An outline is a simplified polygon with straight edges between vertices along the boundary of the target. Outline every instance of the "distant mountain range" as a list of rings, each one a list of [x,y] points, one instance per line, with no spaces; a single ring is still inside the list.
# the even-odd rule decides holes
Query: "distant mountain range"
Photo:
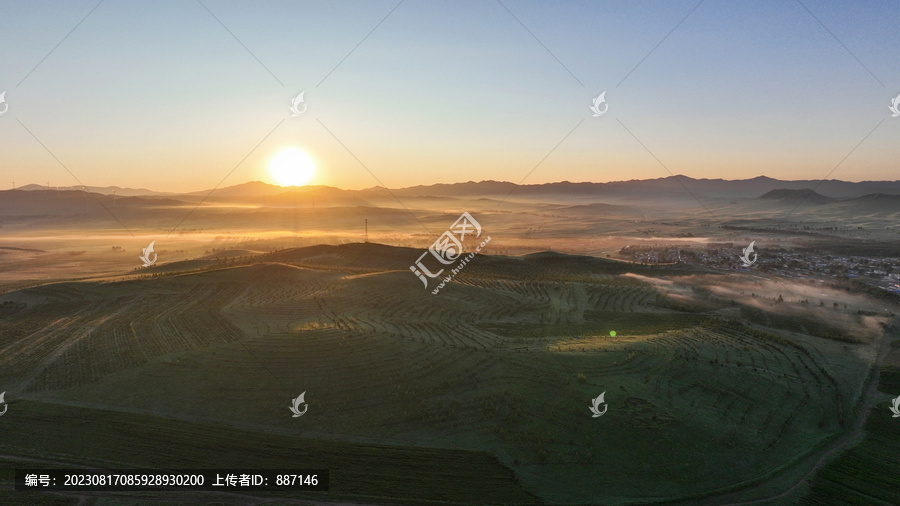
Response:
[[[163,196],[174,195],[174,193],[160,192],[144,189],[123,188],[116,186],[99,187],[95,186],[51,186],[35,184],[30,184],[16,188],[17,190],[30,191],[83,191],[107,195],[128,196]]]
[[[697,179],[679,175],[664,178],[597,183],[586,182],[576,183],[565,181],[545,184],[519,185],[509,182],[487,180],[483,181],[408,187],[389,190],[392,195],[398,197],[506,198],[549,198],[553,200],[568,197],[586,198],[660,195],[679,196],[689,195],[698,198],[754,198],[759,197],[776,199],[804,197],[814,199],[816,203],[825,203],[830,199],[849,199],[874,194],[900,195],[900,181],[874,181],[852,182],[836,180],[807,180],[785,181],[762,176],[745,180]],[[87,192],[106,195],[147,197],[153,196],[206,198],[215,201],[234,199],[271,197],[285,195],[362,203],[372,198],[384,199],[385,189],[379,186],[360,190],[346,190],[325,186],[283,187],[258,181],[254,181],[227,187],[181,194],[129,188],[85,186]],[[48,190],[45,185],[30,184],[17,189],[25,191]],[[768,194],[774,191],[785,191],[804,190],[805,194]],[[82,190],[81,186],[57,188],[61,190]]]
[[[674,176],[665,178],[597,183],[573,183],[566,181],[542,184],[522,185],[501,181],[487,181],[417,186],[387,190],[381,186],[357,190],[344,190],[327,186],[284,187],[256,181],[210,190],[179,194],[156,192],[145,189],[110,187],[85,187],[86,192],[94,194],[95,199],[108,206],[175,206],[188,203],[230,203],[269,207],[284,207],[383,206],[398,199],[415,206],[416,199],[444,199],[509,201],[524,200],[569,205],[596,205],[598,200],[611,204],[630,204],[632,200],[643,199],[696,202],[748,199],[768,201],[783,204],[800,203],[808,205],[819,205],[845,202],[852,199],[869,199],[865,203],[888,209],[900,204],[900,181],[865,181],[857,183],[836,180],[820,181],[783,181],[762,176],[744,180],[696,179],[683,176]],[[41,195],[63,197],[53,205],[68,203],[75,209],[83,206],[81,186],[48,190],[42,185],[28,185],[14,190],[0,191],[0,207],[15,209],[14,215],[28,207],[28,201]]]
[[[510,193],[510,198],[565,195],[586,197],[636,195],[687,194],[700,198],[754,198],[774,190],[813,190],[828,198],[839,199],[852,198],[874,193],[900,194],[900,181],[877,181],[849,182],[837,180],[818,181],[810,180],[784,181],[762,176],[746,180],[696,179],[680,175],[663,178],[602,183],[574,183],[566,181],[553,183],[530,185],[517,185],[507,182],[487,181],[410,187],[392,190],[396,196],[420,195],[465,197],[480,196],[504,196]]]

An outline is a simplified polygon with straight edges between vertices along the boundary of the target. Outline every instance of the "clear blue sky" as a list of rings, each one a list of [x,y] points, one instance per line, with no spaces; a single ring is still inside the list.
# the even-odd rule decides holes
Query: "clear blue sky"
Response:
[[[355,189],[379,184],[354,157],[390,187],[489,179],[519,182],[544,159],[524,182],[636,180],[682,174],[693,177],[819,179],[843,162],[829,177],[847,180],[900,179],[900,118],[892,118],[887,108],[900,92],[900,37],[897,2],[804,2],[814,16],[795,0],[741,2],[707,0],[686,18],[698,1],[539,2],[503,0],[512,15],[494,0],[445,2],[406,0],[363,42],[363,38],[397,5],[397,1],[311,2],[202,0],[212,15],[196,0],[135,1],[105,0],[72,32],[98,1],[0,1],[0,92],[5,91],[9,112],[0,118],[0,189],[27,183],[78,184],[47,151],[52,152],[82,183],[183,191],[211,188],[247,157],[222,186],[257,180],[270,181],[267,160],[284,147],[301,147],[317,162],[316,183]],[[590,115],[591,100],[605,90],[610,112],[598,119]],[[292,97],[305,90],[307,113],[294,119],[287,110]]]

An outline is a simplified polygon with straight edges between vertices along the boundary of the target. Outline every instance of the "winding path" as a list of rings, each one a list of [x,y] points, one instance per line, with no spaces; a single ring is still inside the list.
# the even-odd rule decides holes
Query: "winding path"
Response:
[[[861,406],[850,430],[825,448],[822,453],[814,454],[808,456],[793,466],[798,467],[810,465],[809,470],[787,490],[779,494],[760,499],[750,501],[732,502],[756,489],[765,487],[771,480],[764,483],[728,493],[703,501],[709,504],[725,504],[732,506],[767,503],[779,500],[793,493],[806,482],[829,461],[832,456],[846,449],[860,434],[878,395],[878,387],[881,368],[891,348],[891,343],[895,336],[893,331],[886,331],[881,336],[878,353],[872,367],[872,373],[869,384],[865,387],[861,399]]]

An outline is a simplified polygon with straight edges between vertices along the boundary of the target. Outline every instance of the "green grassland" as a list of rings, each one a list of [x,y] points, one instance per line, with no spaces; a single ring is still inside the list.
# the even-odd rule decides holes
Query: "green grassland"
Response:
[[[849,504],[868,505],[885,505],[896,504],[900,493],[900,476],[896,471],[900,465],[900,429],[887,408],[891,404],[888,399],[872,409],[865,427],[866,437],[860,444],[852,448],[820,471],[812,482],[810,493],[803,498],[802,504],[817,505]]]
[[[714,501],[720,494],[746,493],[748,500],[766,497],[774,491],[758,488],[773,476],[802,478],[806,470],[794,466],[849,429],[871,366],[877,340],[849,343],[780,329],[777,319],[744,319],[739,309],[716,300],[675,301],[660,288],[626,275],[638,268],[643,276],[677,280],[699,272],[689,267],[648,268],[599,259],[543,253],[522,258],[479,256],[435,297],[407,269],[418,251],[371,244],[286,250],[181,274],[170,266],[153,278],[101,283],[62,283],[9,292],[0,298],[26,307],[0,314],[0,378],[9,399],[26,398],[0,421],[0,427],[19,417],[18,437],[0,442],[4,453],[97,465],[111,461],[126,466],[215,466],[238,454],[234,465],[277,467],[318,458],[332,469],[332,490],[342,497],[391,502],[429,499],[467,503],[621,504]],[[346,478],[378,470],[378,453],[403,456],[408,465],[386,460],[384,484]],[[122,435],[96,430],[105,416],[131,420]],[[289,400],[305,390],[310,411],[301,418],[290,417]],[[604,417],[592,418],[588,406],[603,391],[609,407]],[[414,471],[420,486],[408,494],[395,481]],[[82,408],[62,422],[53,412]],[[447,461],[447,473],[433,473],[435,463]],[[80,441],[94,441],[89,452]],[[51,441],[73,439],[57,447]],[[349,463],[357,450],[361,461]]]
[[[803,504],[814,505],[824,505],[835,504],[838,500],[843,504],[872,505],[882,505],[896,504],[900,495],[900,474],[896,473],[900,466],[900,419],[893,417],[890,409],[892,399],[900,394],[900,339],[895,339],[887,361],[880,374],[878,400],[869,411],[867,421],[864,427],[864,436],[860,442],[823,468],[812,481],[809,492],[803,499]]]

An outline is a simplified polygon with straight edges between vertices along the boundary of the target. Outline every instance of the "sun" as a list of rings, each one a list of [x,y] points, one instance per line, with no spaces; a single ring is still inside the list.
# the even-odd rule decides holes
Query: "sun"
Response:
[[[301,186],[306,184],[312,179],[315,174],[315,165],[312,159],[302,150],[295,148],[286,148],[277,153],[269,162],[269,170],[271,175],[279,186]]]

